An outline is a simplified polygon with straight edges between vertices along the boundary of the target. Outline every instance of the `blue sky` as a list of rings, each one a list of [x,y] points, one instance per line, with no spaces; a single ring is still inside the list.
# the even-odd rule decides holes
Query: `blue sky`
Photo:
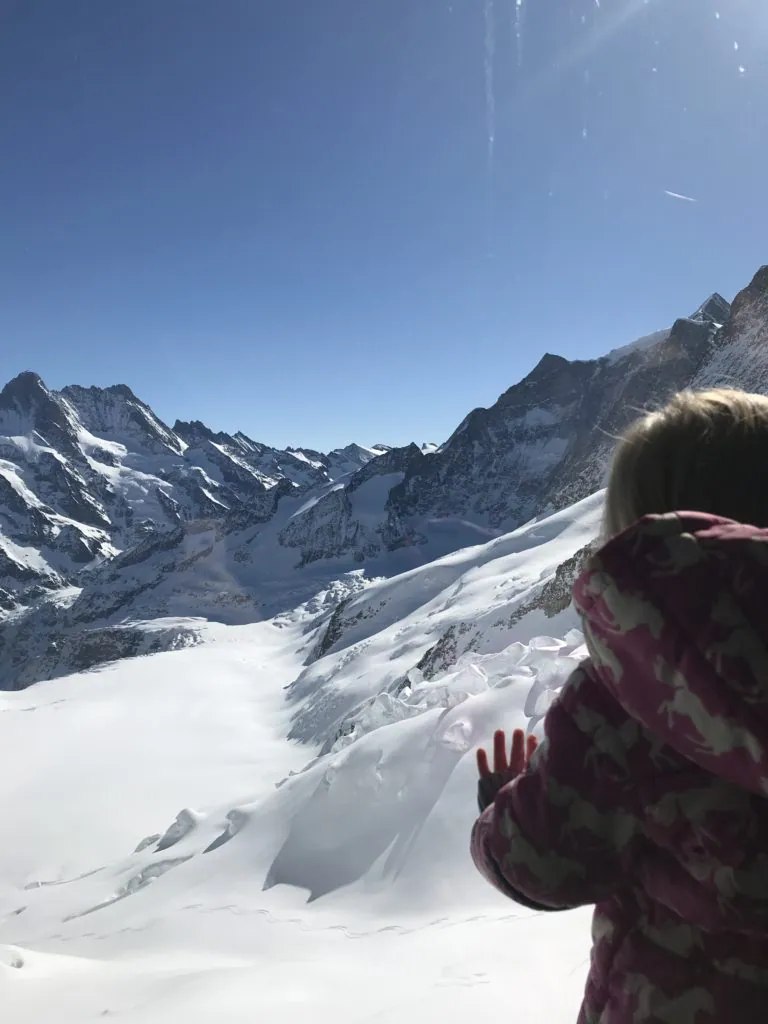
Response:
[[[365,443],[443,440],[473,406],[489,404],[549,350],[579,359],[600,354],[690,312],[714,289],[731,297],[766,259],[764,183],[768,156],[768,8],[747,0],[523,0],[520,46],[514,33],[516,0],[493,0],[493,159],[489,161],[485,0],[182,0],[1,0],[0,5],[0,377],[34,368],[50,385],[127,383],[164,418],[201,418],[217,429],[241,429],[265,442],[333,447],[353,439]],[[665,189],[693,197],[696,203],[670,198]]]

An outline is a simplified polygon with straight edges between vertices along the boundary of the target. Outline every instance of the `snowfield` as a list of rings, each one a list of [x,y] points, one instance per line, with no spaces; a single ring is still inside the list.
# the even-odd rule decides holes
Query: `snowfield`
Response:
[[[368,584],[329,619],[321,599],[257,624],[227,625],[188,620],[203,642],[193,648],[125,661],[0,695],[0,807],[5,833],[0,849],[0,978],[4,1022],[74,1024],[114,1019],[124,1024],[184,1023],[407,1024],[434,1020],[452,1024],[500,1013],[513,1019],[568,1024],[576,1019],[587,968],[590,913],[536,914],[506,901],[475,874],[467,844],[476,811],[473,749],[499,726],[536,728],[551,699],[584,652],[571,610],[550,615],[534,604],[544,584],[597,533],[602,498],[599,494],[556,516],[391,579]],[[441,642],[448,652],[425,672],[417,665]]]

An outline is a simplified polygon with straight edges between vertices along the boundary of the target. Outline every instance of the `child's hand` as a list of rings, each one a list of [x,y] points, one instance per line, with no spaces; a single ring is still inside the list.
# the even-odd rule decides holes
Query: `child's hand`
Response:
[[[500,789],[525,771],[538,743],[534,736],[528,736],[527,741],[523,730],[518,729],[513,732],[510,756],[507,760],[506,737],[503,730],[499,730],[494,734],[493,753],[493,770],[489,764],[488,755],[484,747],[477,750],[477,763],[479,775],[478,792],[478,802],[481,812],[492,803]]]

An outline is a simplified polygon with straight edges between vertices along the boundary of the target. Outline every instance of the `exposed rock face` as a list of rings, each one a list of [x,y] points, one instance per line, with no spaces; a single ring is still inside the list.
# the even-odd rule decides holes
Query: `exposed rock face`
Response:
[[[768,393],[768,266],[764,266],[757,273],[749,285],[737,295],[733,302],[730,317],[722,319],[723,327],[714,337],[708,357],[691,381],[692,386],[697,388],[718,386],[735,387],[754,392]]]
[[[538,609],[542,610],[548,619],[553,618],[571,605],[574,584],[584,568],[586,562],[597,546],[597,541],[582,548],[571,557],[558,566],[554,576],[543,585],[539,594],[530,601],[516,609],[511,624],[520,620],[526,615]]]
[[[350,477],[347,484],[330,490],[292,518],[280,534],[280,544],[300,551],[300,567],[322,559],[339,558],[350,554],[357,563],[398,547],[419,543],[422,539],[412,527],[402,522],[393,495],[397,485],[414,465],[420,464],[424,457],[418,446],[414,444],[404,448],[392,449],[370,462]]]
[[[159,455],[169,454],[179,456],[183,453],[184,445],[179,437],[165,424],[125,385],[116,385],[106,388],[71,386],[64,388],[59,394],[85,429],[98,438],[125,446],[131,451],[144,451]]]
[[[140,623],[80,629],[74,632],[41,634],[23,630],[19,638],[23,643],[24,655],[16,660],[3,658],[3,638],[0,634],[0,658],[9,684],[4,689],[22,689],[33,683],[70,673],[85,671],[116,660],[184,648],[200,642],[198,634],[187,626]],[[9,638],[14,639],[13,627],[6,627]],[[22,643],[15,643],[16,651],[22,651]]]
[[[516,607],[511,614],[493,624],[495,629],[509,630],[531,613],[542,611],[547,619],[553,619],[571,606],[573,586],[595,545],[591,544],[582,548],[556,568],[554,575],[542,584],[537,594]],[[461,654],[476,649],[483,633],[475,623],[463,621],[449,627],[435,645],[428,649],[416,666],[426,680],[430,680],[454,665]],[[341,634],[342,619],[336,622],[332,635],[334,643]],[[328,631],[334,624],[332,619]]]
[[[0,436],[20,437],[31,436],[44,447],[55,450],[63,455],[73,454],[78,450],[74,423],[65,404],[47,389],[38,375],[31,372],[24,372],[8,383],[0,393]]]

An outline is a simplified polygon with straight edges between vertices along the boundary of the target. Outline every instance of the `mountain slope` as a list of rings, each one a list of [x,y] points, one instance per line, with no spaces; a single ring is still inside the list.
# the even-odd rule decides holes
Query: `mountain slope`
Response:
[[[461,550],[392,578],[379,580],[355,594],[338,607],[323,630],[307,666],[288,691],[288,699],[295,707],[290,736],[310,743],[351,730],[356,716],[374,699],[388,694],[383,703],[393,707],[402,693],[426,681],[427,685],[467,656],[493,656],[518,641],[546,632],[560,637],[579,624],[570,607],[570,591],[580,555],[599,533],[604,494],[599,493],[562,512],[481,545]],[[557,600],[552,585],[565,573],[564,600]]]
[[[708,358],[692,380],[692,386],[698,388],[718,386],[739,387],[747,390],[768,394],[768,298],[768,266],[764,266],[756,274],[750,284],[737,295],[732,304],[730,317],[723,321],[724,326],[714,338]]]
[[[590,914],[537,915],[506,901],[480,879],[467,858],[468,837],[475,810],[473,746],[497,727],[533,726],[584,651],[567,618],[543,619],[539,608],[505,630],[491,620],[516,611],[552,579],[552,567],[595,532],[600,512],[600,496],[538,525],[372,587],[347,603],[344,626],[325,653],[317,653],[328,627],[309,606],[252,626],[202,626],[202,645],[49,682],[0,698],[0,817],[13,825],[13,841],[0,846],[0,962],[6,1019],[12,1024],[52,1019],[69,1024],[115,1016],[131,1024],[180,1019],[207,1024],[212,1020],[360,1024],[363,1019],[465,1023],[468,1014],[493,1010],[514,989],[518,1013],[559,1024],[575,1020],[587,964]],[[451,623],[483,620],[489,629],[484,650],[467,650],[456,664],[422,680],[413,666]],[[311,681],[301,665],[309,650],[316,652]],[[309,747],[288,739],[300,722]],[[530,639],[546,620],[549,636]]]

